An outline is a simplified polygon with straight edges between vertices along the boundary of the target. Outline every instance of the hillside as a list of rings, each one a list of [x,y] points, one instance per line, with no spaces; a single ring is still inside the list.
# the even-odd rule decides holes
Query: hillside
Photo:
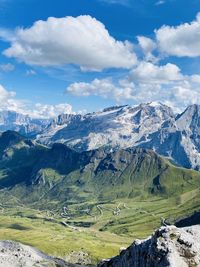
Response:
[[[69,256],[73,247],[74,253],[89,253],[92,262],[96,262],[104,257],[109,257],[116,254],[120,246],[127,246],[133,238],[144,238],[160,225],[161,217],[172,223],[199,210],[200,204],[200,176],[199,172],[178,167],[169,162],[168,159],[162,157],[150,150],[139,148],[128,148],[114,151],[102,148],[90,151],[77,152],[63,144],[56,144],[49,148],[27,139],[15,132],[9,131],[0,135],[0,208],[1,212],[0,239],[12,239],[26,244],[33,245],[47,253],[60,257]],[[51,245],[51,240],[55,240],[55,246]]]
[[[1,135],[0,141],[1,147],[0,155],[2,155],[0,163],[1,176],[0,183],[1,188],[8,188],[11,194],[21,199],[25,204],[32,203],[44,203],[57,202],[58,206],[65,202],[77,203],[91,201],[112,201],[118,199],[139,197],[146,198],[155,196],[159,196],[164,198],[176,196],[183,194],[200,186],[200,174],[197,172],[176,167],[166,159],[149,150],[138,148],[132,148],[118,150],[109,152],[102,148],[96,150],[85,152],[77,152],[61,144],[54,144],[50,149],[27,140],[15,132],[7,132]]]

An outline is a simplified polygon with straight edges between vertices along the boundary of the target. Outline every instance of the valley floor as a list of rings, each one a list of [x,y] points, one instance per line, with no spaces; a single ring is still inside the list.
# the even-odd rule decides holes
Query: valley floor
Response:
[[[126,247],[130,245],[135,238],[145,238],[151,234],[153,230],[159,227],[162,217],[173,223],[178,218],[189,215],[200,209],[200,197],[199,190],[194,190],[175,198],[163,199],[155,198],[151,200],[128,199],[120,201],[108,203],[84,203],[82,207],[93,205],[93,209],[80,213],[82,209],[81,205],[73,205],[68,208],[68,213],[74,215],[69,218],[62,218],[58,211],[42,211],[29,208],[19,204],[14,207],[8,205],[1,208],[0,221],[0,240],[12,240],[33,246],[52,256],[61,257],[67,261],[86,264],[90,263],[90,259],[93,264],[104,258],[109,258],[119,253],[120,247]]]

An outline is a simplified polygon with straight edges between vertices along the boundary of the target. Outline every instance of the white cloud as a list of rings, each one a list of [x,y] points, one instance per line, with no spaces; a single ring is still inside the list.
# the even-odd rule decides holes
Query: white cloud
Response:
[[[81,82],[79,83],[74,83],[69,86],[66,90],[66,93],[69,93],[73,95],[80,96],[88,96],[92,95],[96,96],[100,96],[104,98],[113,98],[118,101],[122,99],[128,99],[131,97],[130,93],[130,89],[124,87],[124,88],[119,87],[114,85],[112,80],[111,78],[108,78],[104,79],[95,79],[90,83]]]
[[[191,82],[198,84],[200,84],[200,75],[194,75],[196,74],[192,75],[191,76],[190,78]]]
[[[56,117],[60,114],[65,113],[72,113],[72,106],[66,103],[63,103],[54,105],[50,105],[38,103],[34,104],[20,99],[17,99],[16,96],[15,92],[11,92],[7,90],[1,85],[0,86],[0,110],[8,110],[18,112],[18,113],[30,115],[33,118],[43,118],[43,119]]]
[[[15,110],[15,112],[17,108],[19,110],[23,107],[24,103],[23,102],[18,100],[15,98],[16,94],[16,93],[12,91],[7,91],[1,84],[0,86],[0,110]]]
[[[105,98],[113,99],[120,103],[126,103],[126,101],[130,100],[134,103],[149,102],[153,97],[159,93],[161,88],[160,85],[148,84],[136,84],[127,79],[119,80],[117,84],[113,83],[112,79],[108,78],[103,80],[96,79],[89,83],[79,82],[81,83],[73,83],[66,89],[66,93],[68,93],[77,96],[99,96]]]
[[[166,94],[165,98],[163,100],[164,103],[170,106],[179,113],[181,111],[189,105],[200,103],[200,88],[190,81],[186,79],[176,84],[172,87],[169,90]]]
[[[168,55],[169,55],[181,57],[187,56],[185,57],[196,57],[200,56],[200,13],[196,16],[196,20],[191,22],[192,23],[185,23],[175,27],[171,26],[164,26],[160,28],[161,29],[155,31],[156,37],[158,44],[160,50]]]
[[[115,40],[109,33],[105,27],[104,24],[88,15],[88,16],[71,17],[57,18],[51,17],[46,21],[36,21],[32,27],[24,29],[23,28],[19,28],[12,34],[4,29],[0,31],[0,36],[6,40],[10,40],[11,46],[2,53],[8,57],[13,57],[29,65],[50,66],[69,64],[75,64],[81,66],[82,69],[87,70],[101,70],[105,68],[131,68],[137,61],[135,53],[132,50],[132,45],[127,41],[124,42]]]
[[[182,75],[180,70],[176,65],[168,63],[168,64],[161,66],[155,65],[149,62],[141,62],[137,67],[130,72],[129,79],[134,82],[139,83],[148,83],[161,84],[168,83],[173,81],[177,81],[182,79]]]
[[[148,61],[156,62],[157,60],[155,56],[153,55],[153,51],[155,50],[157,46],[155,42],[151,39],[144,36],[139,36],[137,37],[139,45],[141,48],[145,56],[145,60]]]
[[[167,84],[171,82],[182,80],[183,77],[181,73],[179,68],[175,65],[169,63],[163,66],[158,66],[153,64],[149,62],[141,62],[137,67],[130,72],[128,77],[124,79],[118,81],[118,84],[114,84],[111,78],[99,79],[95,79],[89,83],[81,82],[77,82],[73,83],[66,89],[66,93],[69,93],[76,96],[88,96],[92,95],[96,96],[100,96],[104,98],[112,98],[118,101],[129,99],[134,99],[135,91],[138,87],[144,92],[150,88],[150,86],[155,88],[156,83],[160,89],[160,84]]]
[[[9,63],[5,64],[0,64],[0,71],[6,72],[10,72],[14,70],[15,68],[15,66],[13,64]]]
[[[33,110],[28,111],[28,112],[26,113],[31,114],[32,117],[39,118],[52,118],[56,117],[61,114],[71,114],[73,113],[72,108],[72,106],[68,104],[63,103],[55,105],[50,105],[37,103],[34,107]]]
[[[13,92],[8,92],[1,84],[0,87],[0,103],[2,108],[2,104],[3,106],[5,102],[10,98],[14,97],[15,95],[15,93]]]
[[[146,62],[141,62],[136,68],[131,71],[128,76],[114,83],[111,78],[103,79],[102,80],[96,79],[88,83],[83,83],[85,82],[71,84],[66,90],[67,93],[80,96],[88,96],[93,95],[116,100],[116,102],[125,104],[128,100],[135,104],[139,104],[142,102],[148,102],[157,101],[162,102],[172,107],[177,111],[182,109],[191,104],[198,103],[200,102],[200,75],[184,76],[176,65],[172,64],[168,64],[161,66]]]

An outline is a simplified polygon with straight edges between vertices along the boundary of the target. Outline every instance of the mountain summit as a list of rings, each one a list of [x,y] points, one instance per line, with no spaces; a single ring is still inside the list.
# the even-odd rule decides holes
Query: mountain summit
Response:
[[[78,151],[88,151],[103,147],[109,151],[111,149],[115,150],[121,148],[139,147],[151,149],[160,154],[171,159],[178,165],[188,168],[192,168],[198,170],[200,169],[200,106],[195,104],[188,107],[185,111],[180,114],[174,114],[171,108],[161,103],[153,102],[132,107],[127,105],[110,107],[97,112],[89,113],[84,115],[78,114],[61,114],[56,119],[48,120],[33,119],[27,116],[8,111],[0,113],[0,131],[11,130],[15,130],[27,137],[35,138],[39,142],[46,145],[51,146],[56,142],[65,144],[70,147]]]
[[[90,113],[83,116],[79,115],[63,116],[61,121],[61,116],[50,125],[42,134],[37,137],[42,143],[49,144],[53,142],[61,142],[73,147],[78,150],[89,150],[104,146],[109,146],[114,148],[119,147],[123,148],[130,147],[146,139],[148,135],[158,130],[164,121],[174,118],[174,114],[170,108],[162,104],[154,105],[150,103],[148,104],[142,104],[136,107],[124,106],[118,106],[105,109],[99,112]]]
[[[140,147],[152,149],[161,154],[170,158],[177,164],[189,168],[200,170],[200,143],[199,139],[200,127],[200,105],[195,105],[189,106],[182,114],[175,115],[171,108],[161,103],[153,103],[141,104],[135,107],[127,106],[118,106],[105,109],[99,112],[90,113],[85,115],[61,115],[48,126],[42,133],[37,136],[37,140],[43,144],[50,145],[55,142],[63,143],[79,151],[92,150],[103,146],[115,149],[119,148]]]

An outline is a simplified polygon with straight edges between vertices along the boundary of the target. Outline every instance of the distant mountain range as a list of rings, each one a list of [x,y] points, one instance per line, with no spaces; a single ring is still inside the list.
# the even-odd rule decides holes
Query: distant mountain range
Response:
[[[54,142],[63,143],[77,151],[86,151],[104,147],[107,151],[114,150],[121,148],[138,147],[151,149],[160,154],[170,159],[178,165],[189,168],[200,170],[200,105],[191,105],[181,114],[175,114],[171,108],[161,103],[147,103],[135,107],[127,106],[121,106],[111,107],[98,112],[90,113],[85,115],[75,114],[62,114],[53,120],[49,120],[31,119],[30,117],[11,112],[0,112],[0,131],[11,129],[17,131],[26,136],[33,137],[39,142],[43,144],[52,146]]]
[[[12,111],[0,111],[0,130],[1,132],[9,130],[17,131],[18,132],[29,137],[33,137],[44,130],[49,124],[52,120],[44,119],[34,119],[27,115],[25,115]]]
[[[90,150],[103,146],[116,149],[118,148],[137,147],[149,148],[160,154],[170,158],[177,164],[187,168],[200,169],[200,105],[195,105],[189,106],[182,114],[174,114],[171,108],[160,103],[147,103],[135,107],[125,106],[113,107],[105,109],[102,111],[84,115],[61,115],[48,126],[42,133],[37,136],[37,140],[42,143],[50,145],[55,142],[59,142],[64,143],[73,148],[79,151]]]

